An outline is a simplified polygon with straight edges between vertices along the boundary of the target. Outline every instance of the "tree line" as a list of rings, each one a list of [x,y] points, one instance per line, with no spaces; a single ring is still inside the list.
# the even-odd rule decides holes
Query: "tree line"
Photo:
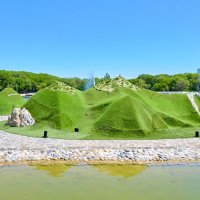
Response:
[[[140,75],[136,78],[129,80],[132,83],[138,86],[138,87],[147,89],[155,91],[197,91],[198,81],[198,75],[193,73],[185,73],[183,74],[168,75],[166,74],[154,75],[144,74]]]
[[[7,87],[10,87],[20,93],[35,92],[36,92],[52,84],[57,81],[60,81],[65,83],[70,86],[74,87],[80,90],[83,90],[83,88],[85,80],[83,80],[79,78],[62,78],[47,74],[42,73],[40,74],[33,73],[29,72],[19,71],[12,71],[0,70],[0,91]]]
[[[79,90],[84,90],[85,86],[89,79],[82,79],[77,77],[71,78],[62,78],[47,74],[42,73],[38,74],[29,72],[19,71],[12,71],[0,70],[0,91],[7,87],[10,87],[20,93],[32,92],[36,92],[50,85],[56,81],[60,81],[66,84]],[[141,88],[149,89],[155,91],[197,91],[198,79],[197,74],[191,73],[186,73],[184,74],[169,75],[165,74],[155,75],[144,74],[140,75],[136,78],[128,80],[133,84],[134,84]],[[100,82],[104,80],[110,79],[110,76],[107,72],[104,77],[100,78],[96,77],[95,80],[96,83]]]

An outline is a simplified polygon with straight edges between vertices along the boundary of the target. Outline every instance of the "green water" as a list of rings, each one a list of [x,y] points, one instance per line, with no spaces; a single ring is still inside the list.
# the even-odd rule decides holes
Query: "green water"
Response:
[[[154,166],[149,167],[128,165],[127,166],[113,165],[102,165],[98,166],[78,165],[73,166],[71,165],[33,166],[22,165],[12,166],[4,166],[0,167],[0,200],[200,200],[200,164],[193,164],[191,165]]]

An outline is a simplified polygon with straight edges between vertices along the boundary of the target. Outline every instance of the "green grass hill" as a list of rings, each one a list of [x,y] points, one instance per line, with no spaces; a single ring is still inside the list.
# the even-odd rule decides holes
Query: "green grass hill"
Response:
[[[50,126],[57,129],[64,129],[73,127],[76,121],[79,119],[83,112],[84,108],[83,104],[81,100],[80,93],[81,92],[77,91],[73,94],[69,94],[68,92],[58,90],[58,91],[50,89],[47,88],[40,91],[32,97],[30,99],[25,105],[25,108],[27,108],[37,122],[42,122],[46,123]]]
[[[200,117],[194,109],[186,94],[174,94],[170,95],[162,94],[143,89],[139,89],[124,79],[120,77],[107,81],[106,83],[106,87],[103,86],[105,83],[101,83],[101,87],[97,85],[98,88],[94,87],[82,92],[59,83],[53,85],[36,93],[25,105],[37,122],[36,124],[45,124],[52,128],[72,132],[75,127],[79,128],[81,133],[90,134],[89,138],[93,136],[97,138],[105,135],[109,138],[114,138],[119,136],[123,138],[132,138],[145,136],[153,134],[166,133],[172,134],[174,130],[189,128],[199,127],[200,121]]]
[[[152,133],[157,131],[170,129],[180,127],[187,127],[198,126],[200,122],[200,117],[194,110],[191,104],[186,95],[166,95],[160,94],[146,90],[131,91],[130,89],[124,88],[119,88],[108,96],[107,101],[103,98],[105,102],[99,103],[97,107],[93,106],[94,110],[98,108],[98,110],[102,110],[94,123],[94,127],[96,131],[104,132],[123,133],[135,133],[139,134]],[[106,94],[102,94],[103,97]]]
[[[25,102],[24,98],[19,95],[16,91],[11,88],[6,88],[0,92],[0,115],[8,115],[13,111],[11,110],[15,107],[20,107],[18,108],[22,107]]]
[[[70,89],[65,86],[61,85],[57,91],[54,86],[40,91],[29,100],[25,106],[39,123],[41,121],[46,122],[51,126],[58,129],[68,129],[72,131],[74,127],[79,127],[83,132],[108,133],[146,134],[161,130],[166,130],[177,127],[187,127],[198,126],[200,122],[200,118],[193,108],[187,96],[183,94],[179,95],[165,95],[142,89],[134,89],[125,81],[127,87],[122,87],[120,83],[113,86],[113,83],[117,80],[124,81],[124,78],[118,78],[106,83],[110,89],[112,85],[112,92],[92,88],[83,92],[75,90],[68,92],[61,87]]]

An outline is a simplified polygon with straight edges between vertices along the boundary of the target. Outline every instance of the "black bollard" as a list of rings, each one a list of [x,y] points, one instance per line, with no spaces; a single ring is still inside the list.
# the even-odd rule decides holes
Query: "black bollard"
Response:
[[[44,131],[44,135],[43,138],[48,138],[48,131]]]
[[[199,137],[199,131],[196,131],[195,133],[195,137]]]
[[[79,128],[75,128],[74,130],[75,132],[79,132]]]

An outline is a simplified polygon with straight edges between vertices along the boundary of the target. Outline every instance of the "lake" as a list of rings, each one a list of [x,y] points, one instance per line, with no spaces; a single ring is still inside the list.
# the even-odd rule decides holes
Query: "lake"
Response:
[[[174,200],[200,200],[200,164],[178,165],[157,165],[153,166],[123,165],[68,165],[62,164],[60,165],[23,165],[1,166],[0,169],[0,199],[3,200],[135,200]]]
[[[22,97],[26,100],[29,100],[31,96],[27,95]]]

